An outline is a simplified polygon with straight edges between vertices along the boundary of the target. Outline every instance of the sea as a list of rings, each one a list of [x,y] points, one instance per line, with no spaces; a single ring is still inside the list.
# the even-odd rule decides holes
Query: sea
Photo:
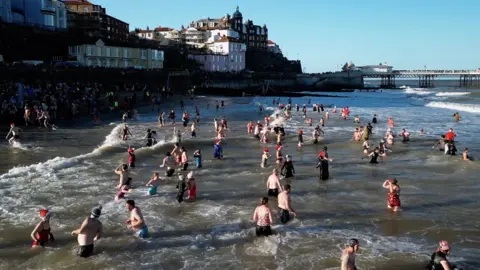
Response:
[[[480,269],[480,189],[478,161],[462,161],[460,156],[446,156],[434,147],[440,136],[451,128],[456,131],[459,154],[468,146],[470,154],[480,160],[480,89],[460,88],[450,84],[427,89],[417,88],[414,82],[407,82],[400,89],[338,93],[327,93],[338,97],[312,97],[292,98],[292,104],[308,105],[308,115],[316,124],[324,114],[313,111],[311,104],[322,103],[331,114],[324,127],[324,137],[319,144],[312,144],[312,127],[307,126],[300,112],[294,112],[291,120],[283,121],[275,118],[278,106],[272,104],[272,97],[200,97],[185,99],[186,109],[193,115],[197,106],[201,114],[198,137],[193,139],[188,131],[184,132],[181,144],[189,153],[191,169],[197,180],[198,200],[179,204],[175,199],[177,177],[165,178],[159,186],[157,196],[147,196],[146,183],[154,172],[165,172],[159,166],[165,154],[173,148],[173,126],[159,127],[157,121],[158,111],[141,107],[137,120],[127,121],[133,134],[126,142],[120,139],[121,115],[100,125],[79,122],[75,127],[59,127],[53,132],[34,127],[23,130],[20,144],[9,146],[5,141],[0,147],[0,269],[225,269],[339,269],[341,252],[350,238],[357,238],[361,244],[356,258],[358,269],[424,269],[440,240],[447,240],[452,247],[449,260],[460,269]],[[252,215],[262,196],[266,196],[266,180],[275,167],[273,157],[266,168],[260,168],[262,150],[267,147],[275,154],[274,136],[269,144],[262,144],[247,134],[247,122],[261,120],[267,115],[285,126],[287,134],[283,153],[292,156],[297,174],[291,182],[292,207],[297,211],[297,217],[283,226],[276,216],[278,211],[276,199],[271,199],[269,205],[275,215],[273,228],[275,235],[257,239]],[[360,125],[353,122],[353,116],[358,115],[365,126],[376,113],[378,117],[372,141],[377,144],[387,129],[387,118],[392,116],[397,134],[404,128],[412,134],[409,143],[398,142],[391,147],[392,151],[376,165],[371,165],[363,156],[361,144],[351,141],[354,129]],[[133,199],[142,211],[150,232],[150,238],[138,239],[124,224],[129,215],[124,202],[114,201],[119,177],[113,173],[115,168],[128,160],[127,149],[130,145],[136,149],[137,167],[131,170],[134,190],[126,195],[126,199]],[[77,242],[70,232],[78,227],[95,206],[103,206],[101,218],[104,228],[104,237],[95,243],[95,255],[87,259],[76,257]],[[31,232],[40,220],[38,212],[42,207],[52,211],[51,226],[56,241],[44,248],[31,248]],[[401,188],[402,211],[395,213],[386,208],[387,190],[382,187],[384,180],[396,178]],[[213,160],[214,129],[213,118],[228,120],[228,131],[223,142],[224,160]],[[316,168],[318,153],[327,145],[330,159],[330,180],[322,181]],[[157,130],[159,143],[152,147],[146,147],[144,137],[147,129]],[[332,112],[333,106],[350,108],[352,119],[344,120]],[[197,149],[203,153],[203,168],[194,168],[193,153]],[[180,122],[180,104],[177,100],[163,106],[160,112],[175,108]],[[300,150],[297,145],[297,132],[304,130],[305,144]],[[216,111],[215,101],[224,101],[225,107]],[[452,115],[457,112],[462,116],[458,124]],[[280,97],[281,104],[287,102],[287,97]],[[260,104],[266,109],[261,112],[257,109]],[[178,121],[175,127],[184,130]]]

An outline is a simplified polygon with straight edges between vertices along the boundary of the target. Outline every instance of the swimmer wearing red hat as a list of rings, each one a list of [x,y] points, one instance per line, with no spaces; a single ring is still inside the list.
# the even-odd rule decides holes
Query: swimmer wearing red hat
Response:
[[[130,146],[128,150],[129,157],[128,160],[128,164],[130,168],[136,167],[135,166],[136,157],[134,151],[135,149]]]
[[[39,212],[41,220],[36,226],[32,232],[30,237],[34,240],[33,241],[32,247],[43,246],[48,242],[50,241],[54,241],[55,240],[53,235],[51,232],[51,230],[49,222],[51,214],[52,213],[45,209],[43,209],[39,211]]]
[[[263,150],[261,165],[260,163],[261,168],[265,168],[267,165],[267,160],[272,156],[269,154],[269,150],[268,148],[264,148],[264,152]]]
[[[282,148],[283,148],[281,144],[277,144],[276,149],[276,163],[280,165],[280,167],[283,163],[283,153],[281,152]]]

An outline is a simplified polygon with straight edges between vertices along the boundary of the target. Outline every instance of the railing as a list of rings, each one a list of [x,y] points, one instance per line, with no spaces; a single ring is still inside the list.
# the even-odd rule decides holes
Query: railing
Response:
[[[480,74],[480,70],[395,70],[391,73],[398,74]]]

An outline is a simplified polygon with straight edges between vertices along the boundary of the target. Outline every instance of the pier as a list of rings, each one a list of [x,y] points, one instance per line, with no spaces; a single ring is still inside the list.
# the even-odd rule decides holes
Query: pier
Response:
[[[393,70],[389,72],[366,73],[361,76],[364,78],[377,78],[381,80],[381,88],[396,88],[395,80],[398,78],[414,78],[418,79],[419,87],[425,88],[434,87],[436,78],[455,78],[459,79],[459,87],[480,87],[480,69],[476,70]]]

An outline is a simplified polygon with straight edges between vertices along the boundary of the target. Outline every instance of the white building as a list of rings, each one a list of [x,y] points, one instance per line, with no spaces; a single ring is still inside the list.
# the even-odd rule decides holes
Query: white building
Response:
[[[159,69],[163,68],[164,56],[164,52],[159,50],[138,48],[117,47],[111,46],[106,46],[104,42],[100,39],[94,44],[84,44],[76,46],[69,46],[69,55],[75,57],[77,61],[86,66],[111,67],[114,68],[128,68],[132,67],[136,68]]]
[[[276,54],[282,54],[282,52],[278,44],[277,44],[270,40],[268,40],[267,44],[267,48],[268,52],[270,52]]]
[[[204,70],[212,72],[238,72],[245,69],[245,59],[246,45],[238,40],[233,38],[223,37],[222,38],[211,43],[207,44],[208,49],[206,52],[193,54],[189,54],[189,58],[202,63]]]
[[[193,27],[189,27],[191,28],[186,29],[185,34],[185,41],[187,45],[192,45],[198,47],[202,47],[207,40],[205,31],[200,31]]]
[[[236,39],[240,39],[240,35],[237,31],[230,29],[216,29],[212,30],[207,30],[206,32],[207,38],[207,42],[210,43],[220,39],[225,36],[228,37]]]
[[[0,19],[1,21],[9,23],[12,22],[12,15],[11,4],[11,0],[0,0]]]
[[[385,64],[382,64],[378,65],[374,65],[360,66],[356,66],[351,69],[360,71],[364,74],[370,74],[387,73],[391,73],[393,70],[393,66],[389,66]]]

